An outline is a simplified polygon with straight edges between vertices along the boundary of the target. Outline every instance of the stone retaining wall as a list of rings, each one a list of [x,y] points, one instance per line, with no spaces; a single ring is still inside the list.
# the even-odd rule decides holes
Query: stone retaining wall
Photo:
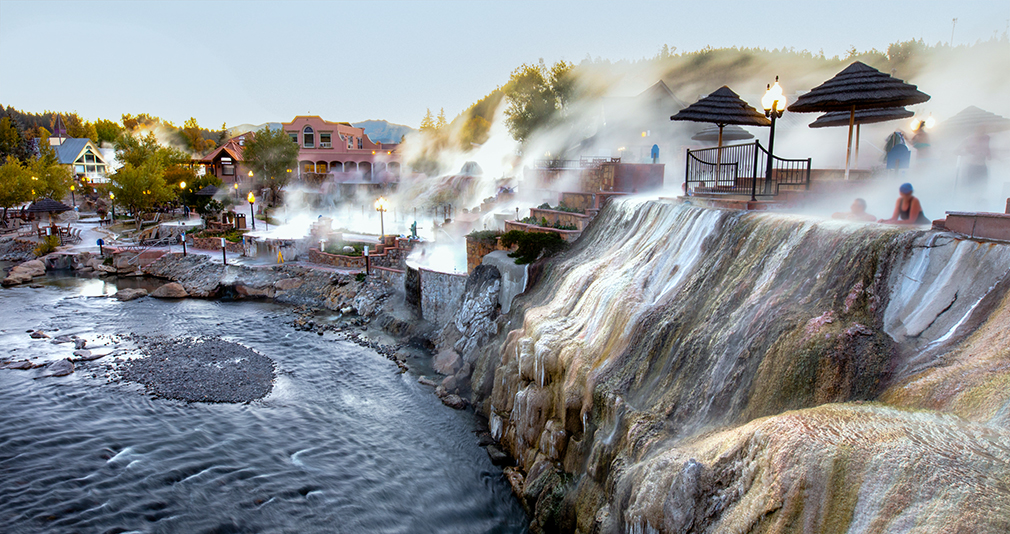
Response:
[[[217,237],[189,237],[193,248],[204,250],[212,250],[219,251],[221,248],[221,238]],[[245,248],[241,242],[232,242],[225,240],[225,251],[238,254],[244,254]]]
[[[581,231],[575,230],[564,230],[527,224],[516,221],[505,221],[505,232],[513,230],[544,233],[555,233],[562,237],[565,242],[574,242],[581,235]]]
[[[465,289],[467,276],[463,274],[444,273],[421,268],[419,269],[422,318],[440,327],[452,320],[460,305]]]
[[[576,213],[546,209],[536,208],[530,208],[530,215],[538,221],[545,219],[552,225],[574,226],[576,230],[581,231],[587,226],[591,219],[588,215]]]

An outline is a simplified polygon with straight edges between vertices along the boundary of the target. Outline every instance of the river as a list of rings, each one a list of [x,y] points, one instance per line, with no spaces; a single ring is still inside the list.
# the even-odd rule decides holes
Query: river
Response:
[[[31,339],[25,331],[38,328],[52,335],[78,335],[97,351],[117,335],[218,336],[250,347],[274,360],[277,377],[272,392],[264,399],[245,404],[187,403],[148,396],[138,385],[106,380],[103,360],[80,364],[72,376],[40,378],[41,370],[0,370],[0,530],[7,532],[204,532],[208,533],[403,532],[525,532],[528,520],[501,473],[477,444],[473,414],[448,409],[410,374],[397,374],[397,366],[374,352],[332,337],[300,332],[285,324],[289,309],[271,303],[206,300],[161,301],[149,298],[126,302],[100,296],[116,292],[115,281],[48,275],[39,289],[23,287],[0,290],[4,318],[0,339],[8,356],[44,360],[70,357],[74,345]]]

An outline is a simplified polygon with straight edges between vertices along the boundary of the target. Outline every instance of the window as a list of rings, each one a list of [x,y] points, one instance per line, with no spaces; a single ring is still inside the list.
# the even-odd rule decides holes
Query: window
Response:
[[[314,131],[310,126],[306,126],[302,131],[303,135],[303,144],[304,148],[314,148],[315,144],[314,137]]]
[[[224,175],[231,176],[235,174],[235,167],[234,165],[226,164],[227,165],[222,165],[222,174]]]
[[[293,132],[288,132],[289,135],[291,139],[291,141],[297,144],[297,133]]]
[[[357,147],[358,149],[362,149],[363,147],[363,143],[362,138],[357,138]]]
[[[303,164],[303,173],[314,173],[315,171],[315,167],[314,163],[308,162]]]
[[[353,139],[351,136],[347,136],[346,140],[347,142],[347,148],[349,149],[353,148]]]
[[[320,136],[320,148],[332,148],[331,139],[331,132],[321,132],[319,138]]]
[[[75,166],[75,173],[81,174],[85,173],[85,166],[83,165],[78,164],[76,165]]]

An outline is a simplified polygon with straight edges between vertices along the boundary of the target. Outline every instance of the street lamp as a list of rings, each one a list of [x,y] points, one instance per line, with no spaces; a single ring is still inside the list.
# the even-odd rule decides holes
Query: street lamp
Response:
[[[774,85],[768,85],[767,90],[762,99],[762,104],[765,114],[771,121],[769,139],[765,181],[766,194],[771,193],[771,182],[773,170],[773,156],[775,127],[776,119],[781,117],[786,108],[787,101],[779,82],[778,76],[776,76]],[[756,178],[752,184],[752,201],[756,201]]]
[[[380,214],[381,241],[382,241],[384,245],[384,214],[388,209],[388,201],[383,197],[379,197],[375,202],[375,208]]]
[[[235,190],[236,199],[240,198],[239,197],[239,193],[238,191],[239,189],[239,185],[237,181],[236,182],[234,185],[234,192]]]
[[[250,191],[247,196],[247,199],[250,205],[251,224],[251,228],[255,231],[255,220],[254,207],[255,197],[252,191]]]
[[[75,186],[76,185],[72,184],[70,185],[70,189],[72,196],[72,202],[73,206],[72,207],[76,208],[75,190]]]
[[[113,224],[115,220],[115,213],[114,209],[115,209],[114,199],[115,197],[113,192],[110,192],[109,194],[111,206],[111,219]]]

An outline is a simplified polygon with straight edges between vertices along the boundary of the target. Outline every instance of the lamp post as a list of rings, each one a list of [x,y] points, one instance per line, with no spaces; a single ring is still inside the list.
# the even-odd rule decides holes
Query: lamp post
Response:
[[[388,209],[388,201],[383,197],[379,197],[375,203],[375,208],[380,214],[380,218],[381,240],[384,245],[384,214]]]
[[[237,181],[236,182],[234,185],[234,190],[236,198],[237,200],[239,197],[239,185]]]
[[[773,170],[773,154],[776,119],[781,117],[786,108],[787,101],[779,84],[779,79],[777,75],[774,85],[768,85],[767,90],[762,99],[762,105],[764,109],[765,116],[771,119],[768,148],[768,152],[765,179],[765,194],[771,193],[771,182]],[[756,201],[756,178],[752,184],[752,201]]]
[[[115,220],[115,208],[114,199],[115,197],[113,192],[110,192],[109,195],[111,206],[111,223],[114,224]]]
[[[251,227],[255,231],[255,218],[254,207],[255,197],[252,191],[250,191],[247,196],[247,199],[250,205]]]
[[[75,190],[75,186],[76,185],[72,184],[70,185],[70,189],[72,196],[72,207],[76,208]]]

